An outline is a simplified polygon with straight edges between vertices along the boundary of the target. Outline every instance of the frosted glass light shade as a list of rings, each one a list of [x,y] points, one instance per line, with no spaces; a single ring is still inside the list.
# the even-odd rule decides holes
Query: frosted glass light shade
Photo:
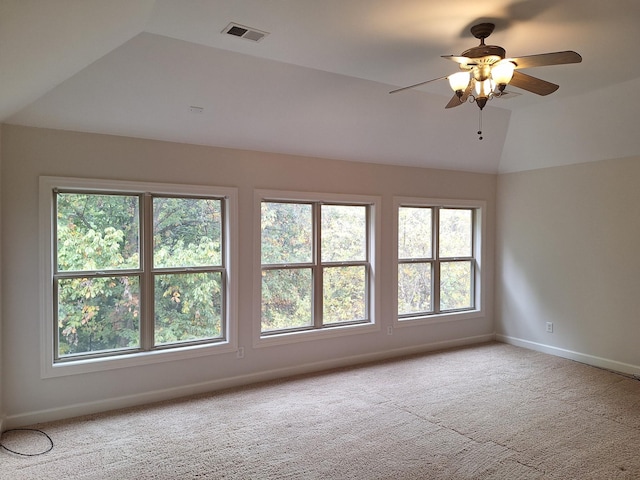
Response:
[[[494,65],[491,70],[491,76],[494,82],[499,85],[507,85],[512,79],[515,67],[515,64],[509,61],[505,60],[501,60]]]
[[[488,97],[493,90],[495,86],[495,84],[492,79],[487,79],[483,81],[475,81],[475,89],[476,97]]]
[[[462,71],[451,75],[448,78],[451,89],[455,92],[460,91],[465,91],[469,82],[470,76],[469,72]]]

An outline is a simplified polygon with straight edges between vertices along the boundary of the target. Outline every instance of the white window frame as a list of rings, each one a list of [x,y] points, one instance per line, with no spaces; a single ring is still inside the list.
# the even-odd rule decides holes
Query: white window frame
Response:
[[[40,253],[41,370],[42,378],[55,377],[116,369],[237,351],[237,247],[238,201],[237,188],[107,180],[41,176],[39,180],[39,219]],[[54,193],[55,189],[101,193],[134,193],[138,194],[150,192],[157,195],[219,197],[225,198],[223,219],[226,223],[224,228],[226,289],[224,315],[226,339],[213,343],[183,345],[177,344],[168,348],[91,358],[66,359],[62,362],[55,362],[55,337],[57,330],[54,325],[54,294],[53,289],[55,252]]]
[[[486,275],[483,263],[485,257],[486,217],[486,202],[479,200],[468,200],[446,199],[394,196],[393,201],[393,251],[392,255],[393,267],[393,283],[396,292],[393,296],[393,324],[394,328],[465,320],[485,317],[485,309]],[[442,312],[399,317],[398,312],[398,267],[399,263],[398,250],[399,234],[398,229],[399,211],[400,207],[429,207],[463,209],[472,209],[474,213],[474,220],[473,256],[475,260],[475,276],[473,280],[474,290],[474,308],[467,310]]]
[[[287,344],[348,335],[369,333],[379,331],[381,327],[378,319],[380,291],[380,276],[378,272],[380,264],[381,197],[377,196],[325,193],[319,193],[265,190],[255,190],[253,210],[254,214],[254,290],[253,347],[260,347]],[[335,324],[321,328],[297,331],[271,332],[263,335],[261,329],[261,308],[262,296],[261,275],[262,271],[261,254],[261,206],[263,201],[337,204],[360,205],[370,206],[368,228],[370,259],[369,298],[368,310],[369,314],[369,321],[365,323],[347,324],[343,325]]]

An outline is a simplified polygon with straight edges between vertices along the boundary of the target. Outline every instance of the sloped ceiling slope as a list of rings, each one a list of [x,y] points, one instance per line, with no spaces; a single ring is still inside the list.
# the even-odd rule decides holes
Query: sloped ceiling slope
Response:
[[[640,140],[633,134],[635,97],[640,77],[640,63],[630,60],[630,53],[640,42],[640,3],[635,0],[528,0],[442,1],[424,0],[190,0],[0,0],[0,121],[13,124],[84,131],[337,159],[482,172],[514,171],[640,154]],[[509,87],[516,96],[491,101],[482,114],[483,141],[478,140],[479,108],[470,104],[444,110],[451,95],[446,79],[390,96],[389,90],[456,72],[456,65],[439,56],[458,53],[477,44],[468,27],[480,21],[493,21],[497,28],[487,42],[504,46],[508,55],[519,56],[570,49],[583,54],[582,64],[535,68],[525,72],[562,85],[553,95],[541,97]],[[231,21],[270,33],[258,43],[221,33]]]

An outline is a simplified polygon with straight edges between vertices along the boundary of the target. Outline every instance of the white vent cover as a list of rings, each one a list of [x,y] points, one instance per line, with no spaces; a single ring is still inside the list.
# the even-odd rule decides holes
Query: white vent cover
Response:
[[[249,27],[234,23],[230,23],[221,33],[230,35],[242,38],[256,42],[258,42],[264,38],[264,37],[270,33],[262,31]]]

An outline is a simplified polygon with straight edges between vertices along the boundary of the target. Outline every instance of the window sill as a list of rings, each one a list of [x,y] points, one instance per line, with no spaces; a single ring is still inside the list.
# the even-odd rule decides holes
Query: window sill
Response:
[[[398,318],[394,319],[394,328],[400,328],[410,326],[445,323],[486,317],[484,311],[480,309],[465,311],[419,316],[414,317]]]
[[[288,332],[280,334],[270,334],[256,338],[253,345],[255,348],[297,343],[305,341],[309,341],[328,338],[335,338],[350,335],[370,333],[380,331],[380,325],[373,323],[328,327],[322,329]]]
[[[238,347],[228,342],[202,345],[192,345],[148,352],[139,352],[108,357],[80,359],[44,365],[41,374],[42,378],[49,378],[89,373],[142,366],[172,361],[176,361],[212,355],[235,352]]]

